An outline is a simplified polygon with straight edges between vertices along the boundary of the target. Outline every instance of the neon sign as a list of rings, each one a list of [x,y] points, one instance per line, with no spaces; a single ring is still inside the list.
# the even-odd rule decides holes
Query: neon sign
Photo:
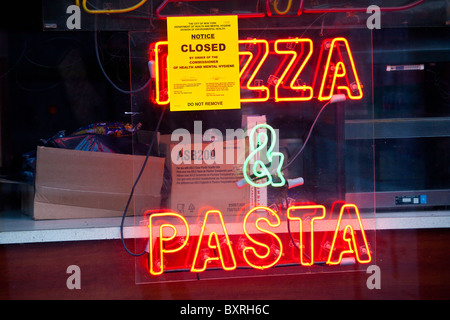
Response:
[[[357,69],[349,43],[346,38],[340,37],[324,40],[320,46],[318,56],[315,63],[312,58],[314,45],[311,39],[299,37],[273,40],[259,39],[239,39],[239,52],[241,99],[241,103],[252,103],[265,102],[271,99],[277,102],[309,101],[316,97],[319,101],[329,101],[334,94],[344,94],[348,99],[359,100],[363,98],[363,86],[358,75]],[[170,92],[168,86],[168,41],[160,41],[150,45],[150,59],[153,63],[154,69],[154,86],[151,97],[154,103],[161,105],[166,105],[170,103]],[[270,77],[265,76],[266,72],[271,72]]]
[[[252,129],[249,136],[249,143],[250,153],[244,162],[243,169],[243,174],[247,183],[255,187],[264,187],[270,185],[274,187],[280,187],[285,185],[286,181],[281,171],[284,161],[284,157],[283,153],[273,151],[276,145],[277,137],[274,129],[270,126],[266,124],[259,124]],[[269,138],[266,131],[270,132],[271,140],[270,147],[265,151],[267,158],[272,165],[276,164],[276,175],[279,181],[274,181],[274,180],[266,165],[259,158],[261,152],[267,148]],[[261,179],[266,177],[266,181],[259,183],[255,183],[252,178],[248,175],[247,168],[253,159],[252,168],[252,173],[254,177]],[[273,162],[278,158],[278,163]],[[255,141],[256,143],[256,149],[255,146]]]
[[[318,6],[318,8],[311,8],[305,7],[305,1],[303,0],[298,2],[298,6],[290,0],[285,5],[284,10],[281,10],[277,0],[265,0],[265,10],[247,11],[236,13],[241,18],[259,18],[267,16],[269,17],[273,16],[282,17],[294,17],[302,15],[304,13],[313,13],[346,12],[366,12],[368,8],[362,7],[336,6],[337,7],[329,6]],[[208,1],[206,0],[165,0],[156,8],[156,16],[160,19],[166,19],[170,14],[162,13],[169,3],[176,3],[179,5],[185,2]],[[401,6],[381,7],[380,11],[385,11],[389,12],[406,10],[417,6],[426,0],[415,0],[417,1],[412,1]],[[124,10],[131,11],[145,3],[146,0],[143,1],[134,6]],[[88,11],[85,6],[86,0],[83,1],[83,6],[88,13],[100,13],[103,11]],[[120,12],[120,10],[102,10],[106,13]],[[77,0],[77,4],[79,7],[79,0]],[[219,0],[210,0],[214,2]],[[169,12],[171,10],[165,10]]]
[[[215,209],[207,209],[202,223],[189,223],[182,215],[172,212],[148,212],[149,248],[148,271],[153,276],[159,276],[166,272],[184,272],[199,273],[209,270],[221,270],[229,272],[239,269],[265,270],[276,267],[289,266],[297,266],[310,267],[318,264],[331,266],[341,264],[344,258],[351,258],[361,264],[370,263],[372,259],[371,252],[358,208],[355,204],[338,203],[332,206],[331,213],[335,215],[339,211],[337,220],[326,219],[326,209],[324,205],[308,204],[293,205],[288,208],[283,222],[278,210],[263,206],[251,208],[244,214],[242,222],[225,222],[222,212]],[[323,228],[324,223],[335,224],[325,232]],[[234,230],[228,229],[232,223]],[[289,231],[291,223],[293,230]]]
[[[353,100],[357,100],[361,99],[363,95],[362,91],[362,87],[358,77],[352,55],[348,42],[345,38],[339,37],[341,38],[336,38],[331,41],[329,52],[326,60],[325,69],[320,88],[318,99],[322,101],[330,100],[336,88],[339,93],[345,93],[347,97]],[[345,63],[342,53],[341,45],[344,47],[347,54],[347,63]],[[337,57],[337,63],[336,61],[333,68],[332,58],[335,54]],[[353,76],[355,80],[352,84],[349,81],[349,75]],[[322,57],[324,50],[323,45],[319,56]],[[343,83],[339,85],[339,79],[342,78]],[[351,68],[351,74],[347,69],[349,65]],[[353,86],[353,90],[349,88]]]
[[[267,59],[269,52],[269,44],[267,40],[254,39],[250,40],[239,40],[240,48],[239,52],[240,58],[240,69],[241,91],[241,102],[264,102],[268,100],[270,95],[269,88],[262,83],[262,81],[255,81],[255,77]],[[243,97],[245,91],[257,93],[257,97],[247,98]],[[244,45],[244,50],[242,50],[242,45]],[[257,50],[254,50],[255,46]]]
[[[309,39],[297,39],[283,39],[275,41],[275,52],[280,55],[292,55],[291,59],[276,83],[275,90],[275,101],[307,101],[312,99],[313,95],[313,90],[311,86],[307,86],[303,84],[299,84],[299,77],[312,54],[313,42]],[[301,96],[285,97],[280,96],[283,88],[285,89],[285,83],[289,83],[289,89],[295,92],[301,91]],[[294,76],[290,77],[293,67],[300,64]],[[301,52],[299,53],[294,49],[298,44],[300,44]],[[305,44],[307,44],[305,53]],[[284,44],[286,48],[282,49]]]

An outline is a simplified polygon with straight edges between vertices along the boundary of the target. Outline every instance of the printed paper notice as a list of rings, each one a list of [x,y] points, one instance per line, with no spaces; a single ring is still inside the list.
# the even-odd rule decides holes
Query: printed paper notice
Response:
[[[168,41],[168,74],[171,111],[215,110],[240,108],[239,65],[238,30],[237,16],[193,16],[189,17],[167,17]]]

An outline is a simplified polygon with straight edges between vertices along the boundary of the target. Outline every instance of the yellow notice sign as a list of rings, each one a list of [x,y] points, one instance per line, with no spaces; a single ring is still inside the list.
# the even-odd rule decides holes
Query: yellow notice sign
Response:
[[[236,109],[240,109],[239,64],[238,29],[237,16],[222,16],[167,17],[168,39],[168,72],[170,103],[170,111],[176,111]]]

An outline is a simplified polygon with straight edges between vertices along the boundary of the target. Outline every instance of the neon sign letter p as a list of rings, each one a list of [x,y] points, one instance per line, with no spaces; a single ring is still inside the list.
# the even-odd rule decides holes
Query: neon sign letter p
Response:
[[[164,271],[164,253],[173,253],[181,250],[188,243],[189,237],[189,225],[183,216],[176,213],[169,212],[167,213],[155,213],[149,216],[149,248],[150,252],[149,257],[149,270],[152,275],[161,275]],[[185,227],[185,240],[180,244],[176,242],[174,247],[172,240],[178,235],[178,225],[167,222],[171,217],[175,217],[178,221],[179,219]],[[156,236],[154,234],[154,229],[158,229],[158,221],[165,221],[160,225]],[[170,229],[172,230],[172,234],[168,231],[165,230]]]

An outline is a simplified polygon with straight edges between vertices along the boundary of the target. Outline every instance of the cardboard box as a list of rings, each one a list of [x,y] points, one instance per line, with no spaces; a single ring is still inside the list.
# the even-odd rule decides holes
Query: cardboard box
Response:
[[[33,218],[37,220],[44,219],[93,218],[122,216],[132,187],[146,156],[141,156],[83,151],[42,147],[38,147]],[[134,200],[130,204],[127,214],[139,213],[147,209],[158,209],[160,206],[164,167],[165,158],[150,157],[134,193]]]
[[[182,154],[177,153],[178,149],[183,145],[182,142],[170,142],[170,151],[166,150],[167,158],[166,163],[170,168],[172,184],[171,185],[171,191],[168,204],[169,208],[184,215],[186,217],[203,215],[205,209],[216,209],[221,211],[223,215],[237,215],[242,208],[250,203],[250,188],[248,184],[242,188],[238,188],[236,184],[243,176],[242,169],[242,164],[245,159],[245,142],[243,146],[236,140],[231,145],[234,150],[235,159],[233,163],[227,164],[225,158],[227,145],[224,141],[221,146],[223,149],[223,159],[222,163],[206,163],[207,158],[209,157],[213,149],[210,142],[206,142],[200,143],[203,153],[199,150],[196,150],[199,146],[190,143],[190,149],[188,144],[183,146]],[[191,164],[188,158],[198,154],[204,154],[205,160],[196,165],[191,157]],[[175,152],[178,159],[181,155],[184,161],[178,164],[171,158],[172,152],[176,146]],[[163,146],[168,145],[169,140],[163,138]],[[216,148],[216,156],[221,156]],[[238,161],[239,156],[243,158]],[[194,141],[194,136],[190,141]]]

